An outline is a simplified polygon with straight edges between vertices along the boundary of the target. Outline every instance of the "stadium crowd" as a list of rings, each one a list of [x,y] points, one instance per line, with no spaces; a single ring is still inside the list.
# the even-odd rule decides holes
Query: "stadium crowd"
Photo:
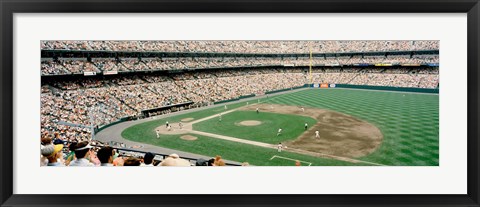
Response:
[[[47,85],[42,86],[41,103],[42,103],[41,114],[42,133],[47,132],[57,132],[66,139],[72,141],[79,137],[83,140],[87,140],[91,133],[90,128],[82,128],[58,124],[59,121],[89,126],[102,126],[125,117],[140,116],[142,110],[152,109],[189,102],[195,103],[188,107],[171,109],[150,114],[156,115],[189,108],[210,105],[216,102],[254,94],[261,95],[266,92],[303,86],[307,83],[326,83],[424,88],[436,88],[438,84],[438,68],[426,69],[385,67],[361,68],[333,68],[325,67],[320,69],[313,69],[311,78],[308,72],[300,69],[244,69],[188,72],[179,74],[161,75],[137,75],[133,76],[102,79],[87,78],[82,80],[51,82]],[[74,136],[76,132],[79,136]]]
[[[41,91],[41,164],[47,166],[187,166],[195,165],[224,166],[225,162],[220,156],[207,160],[198,160],[195,164],[174,154],[164,157],[158,157],[151,153],[121,152],[107,144],[91,140],[93,130],[126,117],[141,117],[143,111],[165,107],[165,110],[149,111],[147,115],[152,116],[203,106],[207,106],[220,101],[235,99],[243,96],[262,95],[271,91],[296,88],[309,83],[325,83],[422,88],[437,88],[439,84],[439,76],[438,67],[418,67],[398,66],[403,65],[416,66],[439,63],[439,55],[359,55],[310,57],[235,57],[189,57],[167,58],[41,58],[41,72],[42,76],[91,73],[120,72],[120,75],[104,76],[65,76],[61,79],[55,78],[42,82]],[[328,53],[438,50],[438,41],[41,41],[41,50],[70,50],[188,52],[281,54],[282,53]],[[315,66],[310,74],[306,68],[311,65]],[[190,104],[176,107],[169,106],[186,103]],[[176,73],[169,73],[173,70],[183,70]],[[184,69],[202,69],[189,71]],[[137,71],[149,71],[141,74]],[[365,67],[352,67],[358,65]]]
[[[309,53],[310,49],[314,53],[330,53],[349,52],[392,51],[439,50],[439,41],[417,41],[413,40],[409,41],[372,41],[345,40],[341,41],[41,41],[41,50],[83,50],[106,51],[144,51],[167,52],[198,52],[221,53],[256,53],[258,54],[273,53],[277,54],[282,53]]]
[[[374,64],[426,64],[439,62],[438,55],[413,55],[411,58],[410,55],[369,56],[355,56],[329,57],[314,57],[311,61],[309,57],[279,58],[247,58],[243,57],[235,58],[204,58],[200,57],[196,58],[142,58],[144,59],[132,58],[117,59],[109,58],[95,58],[90,62],[85,58],[60,58],[56,61],[52,59],[42,59],[41,66],[42,75],[80,74],[86,72],[116,71],[121,72],[149,71],[166,70],[202,69],[217,68],[248,67],[277,66],[291,65],[296,66],[309,66],[311,63],[313,66],[334,65]]]
[[[94,167],[99,166],[111,167],[118,166],[145,166],[143,167],[164,166],[227,166],[226,161],[219,155],[207,160],[203,159],[185,159],[176,154],[171,154],[167,156],[156,154],[150,152],[132,151],[127,149],[114,147],[109,144],[98,141],[87,141],[71,142],[65,141],[60,138],[45,135],[41,137],[40,164],[44,166]],[[241,165],[244,166],[248,165],[248,162]]]

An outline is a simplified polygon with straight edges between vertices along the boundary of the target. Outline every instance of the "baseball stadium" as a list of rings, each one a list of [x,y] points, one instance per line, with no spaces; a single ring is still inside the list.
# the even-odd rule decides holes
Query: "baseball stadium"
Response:
[[[277,166],[439,166],[439,40],[409,40],[269,41],[141,41],[49,40],[41,42],[41,166]]]

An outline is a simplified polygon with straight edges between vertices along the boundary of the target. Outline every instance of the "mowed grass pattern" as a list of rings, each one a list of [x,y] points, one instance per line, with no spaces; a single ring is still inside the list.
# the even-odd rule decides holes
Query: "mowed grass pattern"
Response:
[[[260,100],[267,103],[322,108],[332,110],[351,115],[376,125],[383,133],[384,139],[378,150],[366,156],[357,159],[385,165],[412,166],[437,166],[439,162],[439,104],[438,95],[366,90],[334,89],[309,89]],[[190,113],[139,124],[128,128],[122,132],[122,136],[126,139],[209,156],[220,155],[226,159],[241,162],[247,161],[254,165],[277,166],[283,166],[288,161],[280,159],[269,160],[274,155],[310,162],[315,166],[340,165],[369,165],[362,163],[353,163],[286,152],[279,153],[275,150],[203,136],[193,135],[200,138],[195,141],[180,140],[179,135],[163,135],[161,139],[156,139],[154,129],[160,125],[164,125],[167,120],[171,123],[176,122],[183,118],[191,117],[197,119],[223,112],[223,104],[222,106]],[[245,102],[229,105],[228,110],[245,105]],[[215,117],[212,121],[219,121]]]
[[[362,90],[338,89],[312,89],[279,96],[268,99],[266,103],[291,105],[323,108],[332,110],[351,115],[376,125],[381,131],[384,137],[381,147],[373,153],[358,159],[388,165],[406,165],[437,166],[439,163],[439,102],[438,95],[434,94],[406,93],[401,93],[384,91]]]

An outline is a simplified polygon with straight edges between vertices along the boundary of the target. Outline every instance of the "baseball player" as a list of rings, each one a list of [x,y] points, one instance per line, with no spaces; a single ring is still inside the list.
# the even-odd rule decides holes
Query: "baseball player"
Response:
[[[246,104],[248,107],[249,103],[249,102],[247,102]]]
[[[304,130],[307,130],[308,126],[308,125],[305,121]]]
[[[222,114],[219,114],[219,122],[223,121],[222,120]]]
[[[166,128],[170,127],[169,126],[169,122],[167,120],[166,122]]]
[[[168,125],[167,130],[170,131],[171,131],[171,125]]]
[[[277,134],[277,138],[280,134],[281,136],[282,129],[283,128],[279,128]]]
[[[159,130],[156,130],[156,133],[157,139],[161,137],[160,136]]]
[[[227,105],[224,105],[224,109],[227,110]]]
[[[182,129],[183,125],[183,124],[180,120],[179,124],[179,128]]]
[[[302,112],[305,112],[305,110],[302,106],[301,108]]]
[[[279,143],[277,146],[277,151],[280,152],[282,151],[283,147],[282,143]]]
[[[257,115],[259,112],[259,108],[257,106],[256,111]]]
[[[319,131],[317,129],[315,132],[315,138],[320,138]]]

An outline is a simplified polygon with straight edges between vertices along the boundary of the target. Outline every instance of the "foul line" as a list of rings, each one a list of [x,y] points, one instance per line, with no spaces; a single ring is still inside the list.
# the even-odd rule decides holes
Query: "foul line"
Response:
[[[205,132],[200,131],[196,131],[192,129],[187,132],[192,133],[225,140],[242,143],[262,147],[272,149],[277,149],[277,145],[268,144],[268,143],[259,142],[238,138],[227,136],[221,135]],[[343,161],[354,163],[361,163],[378,166],[385,166],[385,165],[377,163],[365,161],[344,157],[314,152],[307,151],[299,149],[285,148],[284,147],[283,151],[295,152],[304,155],[314,155],[320,157],[333,159]],[[242,106],[235,109],[230,110],[200,119],[194,121],[189,123],[193,126],[193,124],[207,120],[217,117],[221,114],[224,115],[238,110],[247,106]],[[265,102],[260,100],[260,102],[249,104],[250,105],[254,105],[259,104]],[[271,97],[274,98],[276,97]]]
[[[354,163],[361,163],[373,165],[378,166],[387,166],[382,164],[372,162],[354,159],[351,158],[338,156],[321,153],[316,152],[312,152],[299,149],[287,148],[289,149],[284,149],[285,151],[296,152],[302,154],[308,154],[312,155],[313,154],[320,157],[324,157],[337,160],[349,162]]]
[[[269,159],[272,160],[275,158],[288,159],[286,160],[298,161],[295,159],[293,159],[285,157],[275,155],[271,158]],[[308,166],[311,166],[312,164],[313,163],[309,162],[298,160],[299,162],[304,163],[308,163]]]

